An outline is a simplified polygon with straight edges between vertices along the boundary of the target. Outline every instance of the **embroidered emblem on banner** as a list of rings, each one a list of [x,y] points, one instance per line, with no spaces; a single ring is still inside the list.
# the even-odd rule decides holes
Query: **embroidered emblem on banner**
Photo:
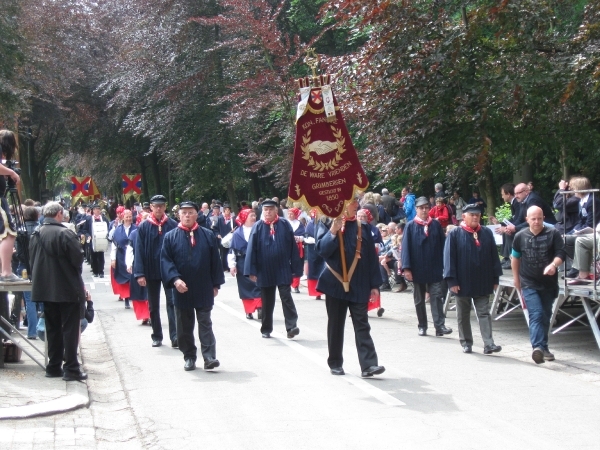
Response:
[[[319,105],[322,101],[321,91],[312,91],[311,94],[311,99],[315,104]]]

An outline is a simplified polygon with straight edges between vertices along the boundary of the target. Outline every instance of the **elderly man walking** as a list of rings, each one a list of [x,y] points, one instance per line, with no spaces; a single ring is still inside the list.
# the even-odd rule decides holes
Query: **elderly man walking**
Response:
[[[460,341],[464,353],[472,353],[473,339],[470,320],[471,300],[474,304],[484,344],[484,354],[496,353],[501,351],[501,347],[494,344],[492,333],[492,323],[489,308],[489,297],[497,287],[502,270],[493,234],[489,229],[480,225],[481,212],[478,204],[469,204],[463,208],[463,220],[459,226],[451,231],[446,239],[444,250],[444,276],[450,289],[456,295],[457,317]]]
[[[179,348],[185,358],[184,370],[188,371],[196,369],[197,350],[193,334],[196,320],[198,322],[199,336],[205,371],[213,369],[221,365],[216,358],[216,340],[212,329],[211,312],[220,287],[225,282],[220,257],[219,245],[213,233],[197,225],[198,205],[190,201],[185,201],[180,204],[179,214],[181,221],[177,227],[166,234],[163,241],[161,252],[161,268],[162,280],[166,285],[175,289],[174,299],[177,325],[177,336]]]
[[[554,228],[544,226],[543,210],[535,205],[527,209],[526,218],[529,227],[517,233],[513,241],[512,258],[512,267],[514,275],[514,285],[517,290],[521,290],[529,315],[529,323],[530,339],[533,349],[532,358],[537,365],[555,359],[548,347],[548,335],[553,304],[558,294],[558,268],[563,262],[565,258],[564,242],[559,231]]]
[[[402,244],[401,260],[405,278],[409,281],[413,281],[414,286],[413,293],[418,322],[418,336],[425,336],[428,327],[425,300],[426,293],[429,292],[432,317],[436,331],[436,336],[441,336],[452,333],[452,329],[445,326],[445,317],[443,309],[444,293],[442,288],[443,274],[443,256],[445,236],[440,222],[429,217],[429,200],[425,197],[419,197],[416,202],[417,216],[405,226]]]
[[[79,338],[80,321],[84,316],[86,294],[81,274],[83,255],[77,236],[70,230],[62,225],[63,208],[58,202],[49,202],[43,209],[44,221],[37,231],[32,234],[29,249],[32,274],[32,298],[36,301],[43,301],[49,362],[46,368],[46,377],[62,377],[65,381],[87,380],[87,374],[81,371],[77,356],[77,350]]]
[[[255,223],[248,239],[248,245],[244,269],[244,274],[254,281],[261,290],[263,313],[261,331],[263,338],[270,338],[273,330],[273,315],[275,303],[275,291],[278,289],[282,304],[288,338],[293,338],[301,332],[297,326],[298,314],[291,293],[292,278],[302,276],[303,270],[303,262],[300,258],[292,227],[287,220],[280,220],[278,213],[278,201],[267,199],[262,202],[262,213],[263,219]]]

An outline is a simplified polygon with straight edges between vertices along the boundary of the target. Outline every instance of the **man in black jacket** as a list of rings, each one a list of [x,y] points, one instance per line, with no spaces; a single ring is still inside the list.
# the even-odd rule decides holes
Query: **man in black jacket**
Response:
[[[63,208],[58,202],[49,202],[43,209],[44,221],[40,228],[31,236],[29,249],[32,274],[32,298],[36,301],[43,301],[49,360],[46,370],[46,377],[62,377],[65,381],[83,380],[87,379],[87,374],[81,371],[77,356],[80,321],[85,303],[85,292],[81,272],[83,257],[78,239],[72,231],[62,225],[63,215]]]

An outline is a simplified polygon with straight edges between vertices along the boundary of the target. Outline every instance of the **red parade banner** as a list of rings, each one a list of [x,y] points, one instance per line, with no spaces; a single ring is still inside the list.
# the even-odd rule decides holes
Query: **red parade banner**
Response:
[[[329,75],[317,77],[320,85],[311,87],[309,77],[298,80],[300,87],[300,100],[298,106],[295,143],[291,179],[287,196],[294,201],[302,202],[313,208],[317,208],[326,216],[336,218],[343,214],[346,204],[353,199],[357,190],[365,191],[369,183],[347,130],[342,114],[329,84]]]

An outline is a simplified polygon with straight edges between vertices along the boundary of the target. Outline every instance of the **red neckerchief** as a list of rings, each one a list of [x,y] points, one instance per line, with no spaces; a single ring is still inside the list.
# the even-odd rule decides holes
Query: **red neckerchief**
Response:
[[[418,224],[422,226],[424,226],[424,231],[426,236],[428,236],[428,229],[429,225],[432,221],[432,217],[428,217],[427,221],[425,221],[417,217],[416,216],[413,220]]]
[[[94,222],[95,221],[102,221],[102,217],[101,215],[95,216],[97,215],[93,215]]]
[[[150,214],[147,219],[149,222],[156,226],[158,226],[159,235],[162,234],[162,225],[163,225],[168,221],[168,217],[165,213],[160,221],[160,223],[153,214]]]
[[[271,222],[268,221],[263,219],[263,221],[265,224],[270,226],[270,234],[273,238],[274,239],[275,232],[274,225],[279,220],[279,216],[276,216],[274,220]]]
[[[475,229],[473,229],[467,226],[465,222],[463,220],[460,225],[462,229],[472,234],[475,240],[476,245],[480,247],[480,243],[478,239],[478,232],[481,228],[481,224]]]
[[[223,214],[223,216],[226,224],[230,219],[231,221],[231,213],[227,214]]]
[[[342,218],[342,224],[341,231],[343,235],[345,231],[345,223],[348,222],[354,222],[357,220],[357,216],[356,215],[352,217],[348,217],[344,216]]]
[[[184,226],[184,225],[180,223],[179,222],[178,227],[186,232],[190,233],[190,238],[191,246],[194,247],[196,242],[195,241],[193,232],[198,229],[199,225],[195,222],[193,226],[190,228]]]

